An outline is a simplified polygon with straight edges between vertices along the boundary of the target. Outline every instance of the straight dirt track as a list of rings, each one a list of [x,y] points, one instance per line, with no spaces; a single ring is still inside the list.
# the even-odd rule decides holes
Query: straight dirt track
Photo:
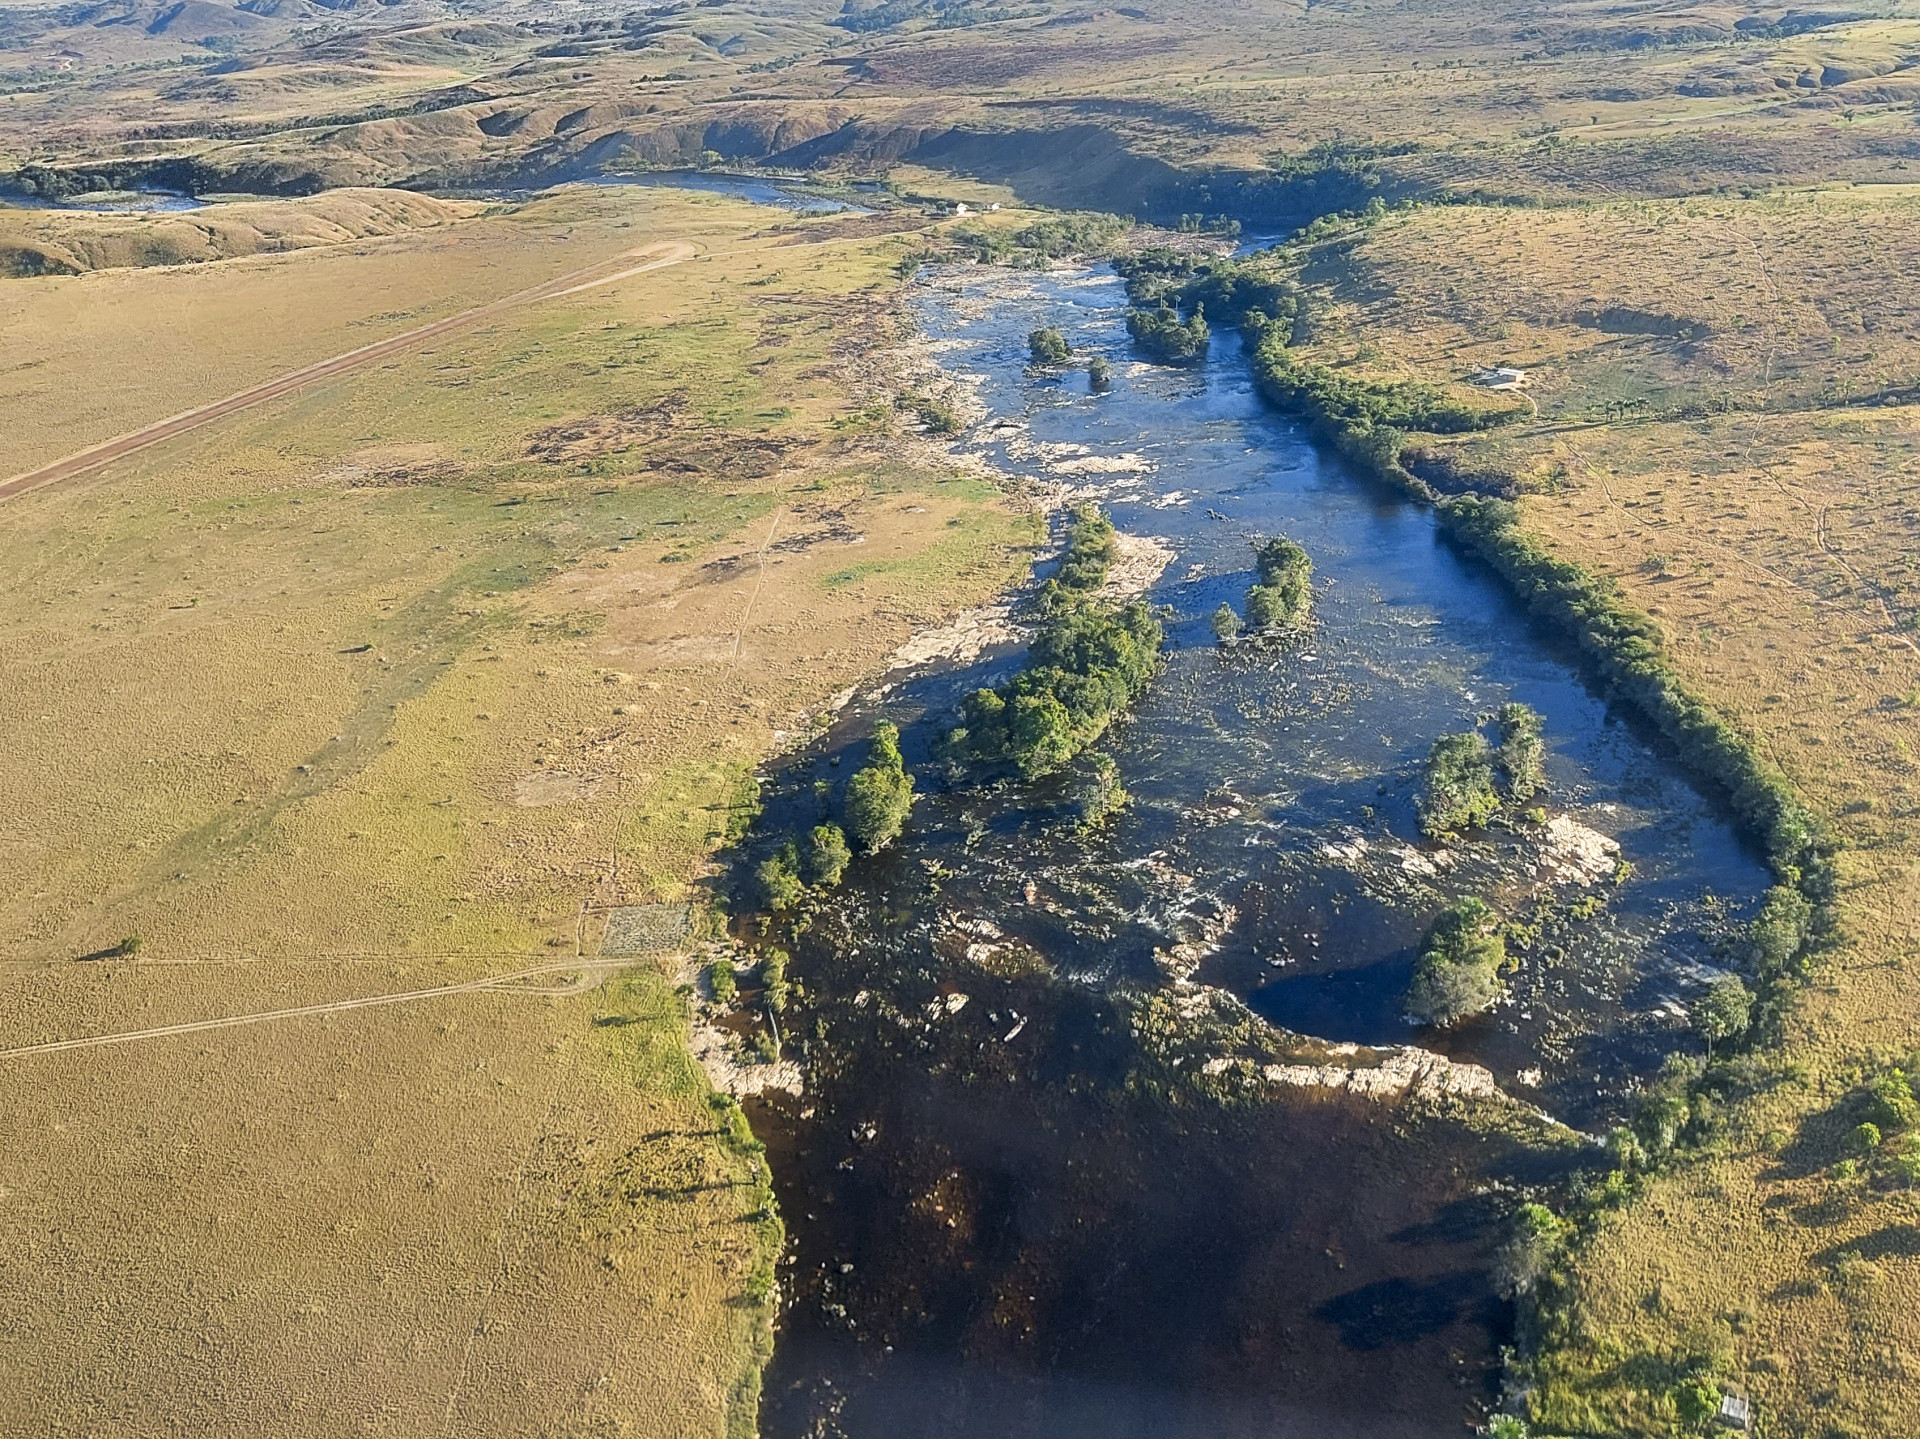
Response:
[[[332,357],[83,450],[0,483],[0,501],[97,470],[117,460],[311,384],[351,372],[429,340],[462,329],[521,306],[568,296],[693,259],[700,251],[686,242],[663,242],[634,250],[613,260],[569,274],[432,323]],[[644,255],[650,257],[642,264],[630,264]]]
[[[274,1021],[329,1015],[354,1010],[489,991],[547,996],[577,993],[596,979],[632,964],[630,960],[605,961],[576,959],[429,989],[365,996],[281,1010],[235,1015],[139,1030],[89,1036],[0,1049],[0,1060],[191,1034]],[[534,990],[521,987],[522,980],[556,974],[570,974],[574,979],[563,987]]]

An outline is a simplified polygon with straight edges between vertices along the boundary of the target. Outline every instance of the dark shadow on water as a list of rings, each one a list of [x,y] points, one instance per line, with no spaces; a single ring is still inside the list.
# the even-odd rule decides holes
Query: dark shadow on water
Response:
[[[1468,1306],[1491,1299],[1483,1274],[1455,1273],[1424,1281],[1392,1278],[1366,1285],[1324,1303],[1315,1314],[1338,1328],[1341,1343],[1351,1349],[1370,1351],[1408,1345],[1454,1325]]]

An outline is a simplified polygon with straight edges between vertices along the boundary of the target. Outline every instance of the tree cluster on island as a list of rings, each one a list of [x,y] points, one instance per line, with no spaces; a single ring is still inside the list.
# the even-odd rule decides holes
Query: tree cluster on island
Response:
[[[1299,629],[1311,615],[1313,562],[1305,549],[1290,538],[1281,536],[1255,542],[1254,549],[1258,577],[1247,593],[1245,621],[1225,602],[1213,614],[1211,626],[1217,640],[1226,645],[1247,630],[1261,636],[1272,636]]]
[[[1211,333],[1205,315],[1204,305],[1196,307],[1190,318],[1183,319],[1179,311],[1166,303],[1154,307],[1130,309],[1126,321],[1129,334],[1140,350],[1159,363],[1171,365],[1192,365],[1204,359],[1209,350]]]
[[[1103,734],[1112,720],[1137,698],[1159,666],[1164,629],[1147,605],[1138,601],[1116,606],[1098,599],[1116,550],[1112,524],[1095,506],[1078,507],[1069,523],[1067,549],[1057,572],[1042,586],[1035,605],[1043,620],[1021,672],[997,688],[976,690],[963,701],[963,725],[948,733],[944,747],[948,754],[988,764],[1010,764],[1027,780],[1060,771]]]
[[[1541,716],[1523,704],[1508,703],[1495,715],[1500,739],[1492,746],[1478,729],[1442,736],[1434,742],[1427,760],[1423,791],[1419,801],[1422,832],[1432,838],[1483,826],[1508,802],[1523,803],[1544,788],[1544,747]]]

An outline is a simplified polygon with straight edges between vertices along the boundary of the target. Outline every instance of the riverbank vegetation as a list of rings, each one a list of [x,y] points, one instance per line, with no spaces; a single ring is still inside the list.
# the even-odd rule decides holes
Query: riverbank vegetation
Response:
[[[1888,1298],[1905,1258],[1873,1253],[1885,1203],[1906,1184],[1876,1120],[1823,1107],[1876,1062],[1859,1056],[1906,1044],[1903,1016],[1920,1008],[1884,913],[1899,893],[1912,785],[1902,729],[1920,668],[1906,635],[1907,569],[1887,545],[1904,530],[1883,468],[1910,401],[1883,385],[1846,387],[1819,346],[1851,344],[1844,320],[1805,312],[1798,295],[1866,293],[1868,271],[1839,256],[1796,291],[1782,282],[1843,215],[1885,246],[1910,199],[1817,193],[1798,198],[1602,207],[1586,215],[1398,211],[1318,258],[1303,253],[1317,332],[1290,349],[1269,333],[1256,354],[1274,398],[1307,406],[1336,445],[1382,479],[1437,505],[1451,534],[1501,573],[1542,620],[1575,639],[1612,695],[1656,724],[1681,760],[1726,798],[1767,856],[1778,882],[1724,962],[1737,972],[1700,990],[1691,1009],[1696,1057],[1678,1059],[1648,1094],[1631,1136],[1568,1204],[1569,1237],[1550,1278],[1526,1299],[1525,1358],[1517,1370],[1537,1433],[1662,1435],[1699,1407],[1692,1391],[1746,1392],[1789,1433],[1815,1413],[1795,1368],[1833,1372],[1853,1433],[1885,1433],[1900,1401],[1870,1401],[1874,1361],[1862,1335],[1899,1332]],[[1513,408],[1460,382],[1502,364],[1524,376],[1524,409],[1503,423],[1418,432],[1342,402],[1359,387],[1423,384],[1469,406]],[[1465,307],[1497,304],[1568,319],[1536,321],[1518,345],[1462,323]],[[1736,314],[1721,286],[1764,265],[1772,286]],[[1764,1224],[1769,1204],[1820,1216],[1802,1227]],[[1303,366],[1349,372],[1350,386],[1300,383]],[[1818,451],[1825,477],[1814,481],[1800,459]],[[1886,301],[1899,314],[1917,303],[1901,289]],[[1837,1336],[1825,1317],[1837,1307],[1849,1317]]]

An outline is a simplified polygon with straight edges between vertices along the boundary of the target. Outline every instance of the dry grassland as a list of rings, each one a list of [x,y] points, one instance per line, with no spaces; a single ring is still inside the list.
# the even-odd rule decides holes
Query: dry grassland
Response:
[[[477,215],[486,207],[476,202],[451,202],[405,191],[347,189],[307,199],[222,204],[187,213],[121,213],[18,209],[0,210],[0,273],[11,275],[74,274],[105,268],[177,265],[346,243],[445,225]]]
[[[398,321],[389,310],[460,306],[663,234],[695,240],[711,257],[530,308],[155,448],[94,476],[9,500],[0,514],[0,694],[1,1048],[416,989],[565,962],[579,953],[588,980],[478,993],[69,1053],[5,1058],[14,1097],[0,1126],[3,1431],[50,1434],[715,1434],[738,1422],[762,1312],[748,1294],[774,1240],[745,1154],[725,1141],[683,1047],[685,1014],[667,967],[648,961],[610,981],[591,965],[604,906],[685,898],[775,738],[929,620],[995,590],[1022,564],[1029,523],[982,482],[941,467],[937,451],[894,436],[838,336],[890,334],[895,239],[857,239],[727,202],[635,190],[555,199],[425,236],[193,268],[8,282],[34,387],[5,468],[45,454],[41,430],[64,412],[69,443],[118,430]],[[186,287],[238,353],[198,374],[145,377]],[[72,290],[104,283],[122,338],[93,354],[60,326],[95,322]],[[135,933],[137,956],[76,961]]]
[[[1324,244],[1306,272],[1324,299],[1309,352],[1354,371],[1456,385],[1487,365],[1529,368],[1538,417],[1460,446],[1469,467],[1518,471],[1544,486],[1521,501],[1525,523],[1567,557],[1616,577],[1634,602],[1659,617],[1687,679],[1760,742],[1842,840],[1839,942],[1791,1017],[1778,1073],[1738,1115],[1730,1150],[1662,1182],[1604,1232],[1582,1273],[1581,1304],[1597,1389],[1620,1381],[1635,1354],[1683,1349],[1729,1352],[1776,1434],[1902,1434],[1920,1424],[1920,1328],[1910,1299],[1920,1286],[1920,1196],[1832,1178],[1821,1167],[1841,1159],[1839,1126],[1827,1116],[1873,1053],[1909,1053],[1920,1039],[1920,768],[1920,578],[1915,572],[1920,517],[1920,192],[1876,186],[1700,201],[1600,204],[1549,212],[1436,207],[1397,213],[1354,240]]]

